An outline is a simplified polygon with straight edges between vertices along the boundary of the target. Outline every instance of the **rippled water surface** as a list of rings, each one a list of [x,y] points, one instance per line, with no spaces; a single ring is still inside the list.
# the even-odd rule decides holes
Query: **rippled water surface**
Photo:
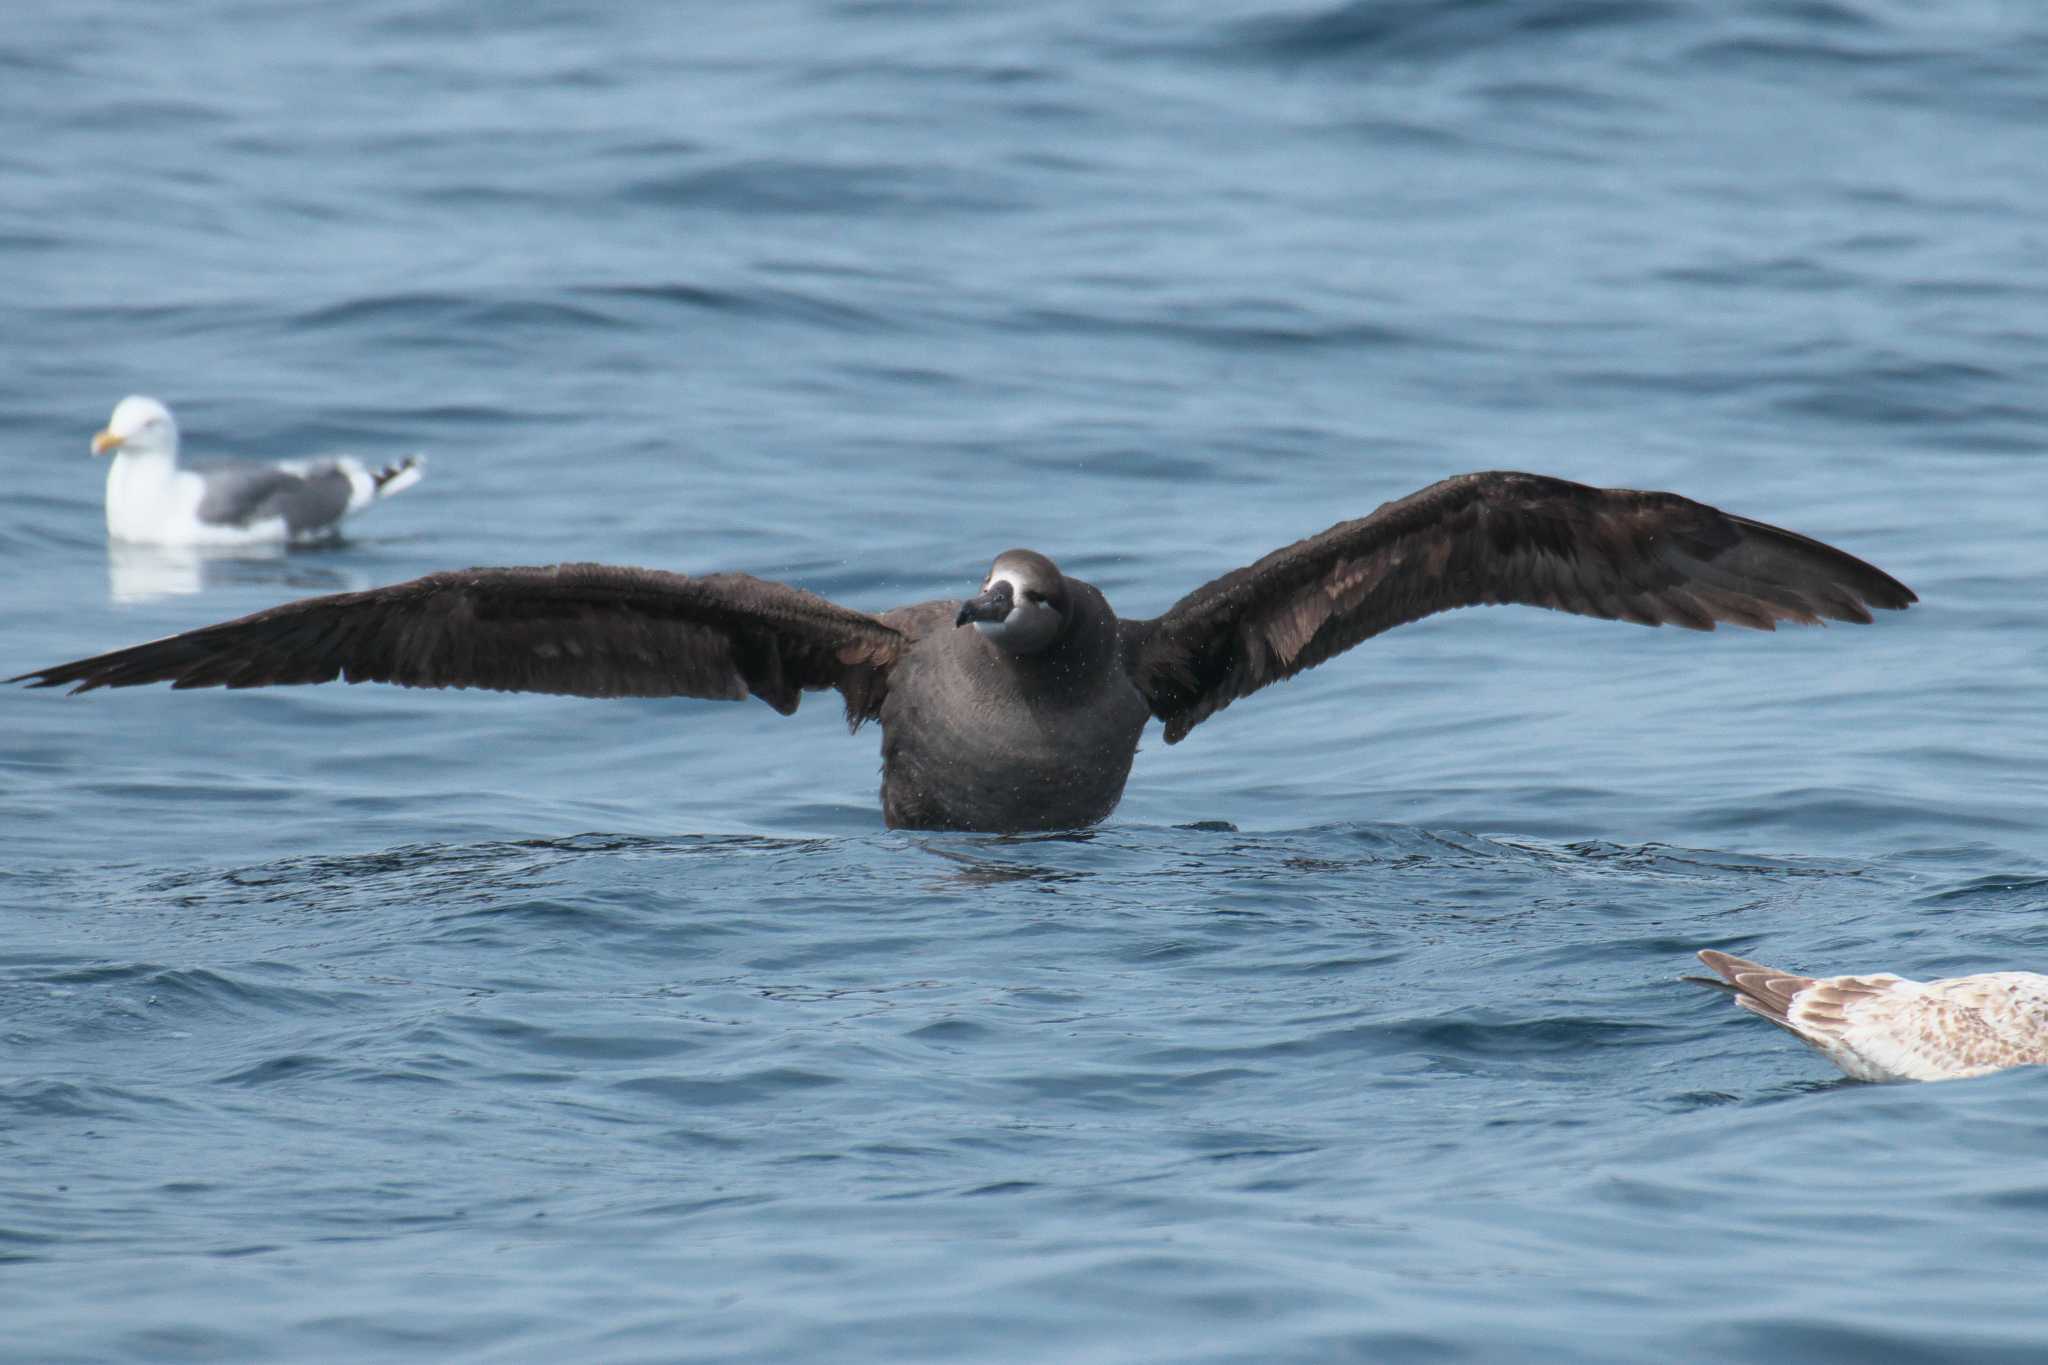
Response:
[[[4,648],[6,674],[319,593],[468,564],[601,560],[784,577],[863,609],[962,593],[1005,546],[1033,544],[1143,616],[1218,572],[1452,472],[1501,466],[1685,493],[1839,543],[1911,583],[1923,605],[1870,627],[1696,636],[1507,609],[1431,619],[1234,707],[1170,750],[1151,732],[1117,816],[1069,837],[998,838],[884,832],[872,732],[848,739],[827,696],[787,720],[754,703],[616,702],[340,687],[235,693],[0,693],[0,1354],[26,1360],[2028,1360],[2048,1354],[2048,1074],[1870,1088],[1680,977],[1707,945],[1806,970],[2048,968],[2048,625],[2041,524],[2048,497],[2048,21],[2028,5],[1547,0],[1044,4],[87,4],[21,8],[0,35]],[[212,560],[108,547],[88,437],[128,391],[172,402],[198,454],[429,453],[428,478],[329,550]]]

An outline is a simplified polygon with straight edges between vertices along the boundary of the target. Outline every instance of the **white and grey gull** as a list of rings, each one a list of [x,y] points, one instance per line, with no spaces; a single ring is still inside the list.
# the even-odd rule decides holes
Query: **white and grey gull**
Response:
[[[1768,1020],[1810,1044],[1852,1078],[1867,1081],[1930,1081],[1974,1077],[2014,1066],[2048,1065],[2048,976],[2022,971],[2000,971],[1922,982],[1887,973],[1812,978],[1713,950],[1701,950],[1697,956],[1722,979],[1686,978],[1731,992],[1739,1006]]]
[[[423,458],[415,454],[374,469],[347,455],[268,463],[216,463],[187,467],[180,464],[180,433],[169,408],[154,398],[135,394],[122,400],[90,445],[95,456],[113,455],[105,488],[108,532],[116,540],[144,544],[215,547],[318,540],[336,535],[344,518],[415,484],[423,474]]]
[[[1145,724],[1160,718],[1169,745],[1236,700],[1318,664],[1387,629],[1453,608],[1516,602],[1600,618],[1710,630],[1721,621],[1769,631],[1779,622],[1871,621],[1869,607],[1900,609],[1917,600],[1909,588],[1860,559],[1811,539],[1669,493],[1606,489],[1520,472],[1456,476],[1270,554],[1194,590],[1155,619],[1120,619],[1099,591],[1032,550],[999,554],[974,596],[867,614],[793,586],[736,573],[701,576],[593,564],[452,570],[381,588],[310,598],[107,654],[36,670],[11,681],[84,690],[167,682],[178,688],[375,681],[424,688],[468,687],[600,697],[759,698],[788,715],[806,690],[837,689],[851,729],[875,719],[882,730],[882,809],[888,826],[1006,831],[1078,827],[1103,820],[1120,800]]]

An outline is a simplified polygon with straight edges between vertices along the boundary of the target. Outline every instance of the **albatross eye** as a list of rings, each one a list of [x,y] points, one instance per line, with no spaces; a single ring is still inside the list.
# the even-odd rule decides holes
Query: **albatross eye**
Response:
[[[1023,595],[1027,602],[1036,605],[1042,605],[1046,599],[1044,594],[1035,590],[1026,589]]]

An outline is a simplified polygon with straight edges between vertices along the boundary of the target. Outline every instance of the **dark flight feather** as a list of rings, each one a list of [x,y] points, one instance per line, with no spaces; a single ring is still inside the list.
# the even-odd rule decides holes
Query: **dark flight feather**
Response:
[[[234,620],[10,679],[38,686],[73,685],[74,692],[166,682],[177,688],[321,683],[337,679],[427,688],[479,688],[602,697],[760,698],[785,715],[796,710],[803,691],[835,687],[844,697],[850,727],[879,714],[890,668],[907,642],[901,633],[870,615],[843,608],[807,591],[737,573],[694,577],[643,569],[571,564],[445,572],[378,589],[301,600]]]
[[[1454,477],[1273,553],[1194,590],[1156,620],[1124,622],[1126,660],[1134,682],[1174,744],[1210,715],[1272,682],[1292,676],[1386,630],[1438,612],[1470,606],[1518,603],[1608,619],[1710,630],[1720,621],[1768,631],[1780,620],[1812,625],[1826,618],[1868,624],[1871,607],[1900,609],[1918,600],[1908,588],[1867,563],[1806,537],[1666,493],[1596,488],[1550,477],[1503,471]]]

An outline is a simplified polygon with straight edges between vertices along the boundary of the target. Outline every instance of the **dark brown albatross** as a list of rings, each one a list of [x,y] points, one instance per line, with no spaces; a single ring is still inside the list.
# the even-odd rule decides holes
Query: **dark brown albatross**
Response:
[[[1908,588],[1869,564],[1809,538],[1667,493],[1601,489],[1531,474],[1495,471],[1451,478],[1206,583],[1153,620],[1119,620],[1100,592],[1032,551],[1005,551],[971,600],[927,602],[875,615],[849,610],[798,588],[734,573],[699,577],[590,564],[445,572],[374,590],[317,597],[9,680],[78,690],[169,682],[176,688],[366,681],[609,697],[759,698],[788,715],[806,690],[838,689],[851,729],[873,718],[882,723],[884,817],[889,826],[1006,831],[1080,826],[1105,818],[1120,799],[1144,724],[1156,715],[1170,744],[1233,701],[1315,665],[1389,628],[1456,607],[1518,603],[1609,619],[1710,630],[1720,621],[1770,631],[1778,622],[1871,621],[1869,607],[1901,609],[1918,600]]]

